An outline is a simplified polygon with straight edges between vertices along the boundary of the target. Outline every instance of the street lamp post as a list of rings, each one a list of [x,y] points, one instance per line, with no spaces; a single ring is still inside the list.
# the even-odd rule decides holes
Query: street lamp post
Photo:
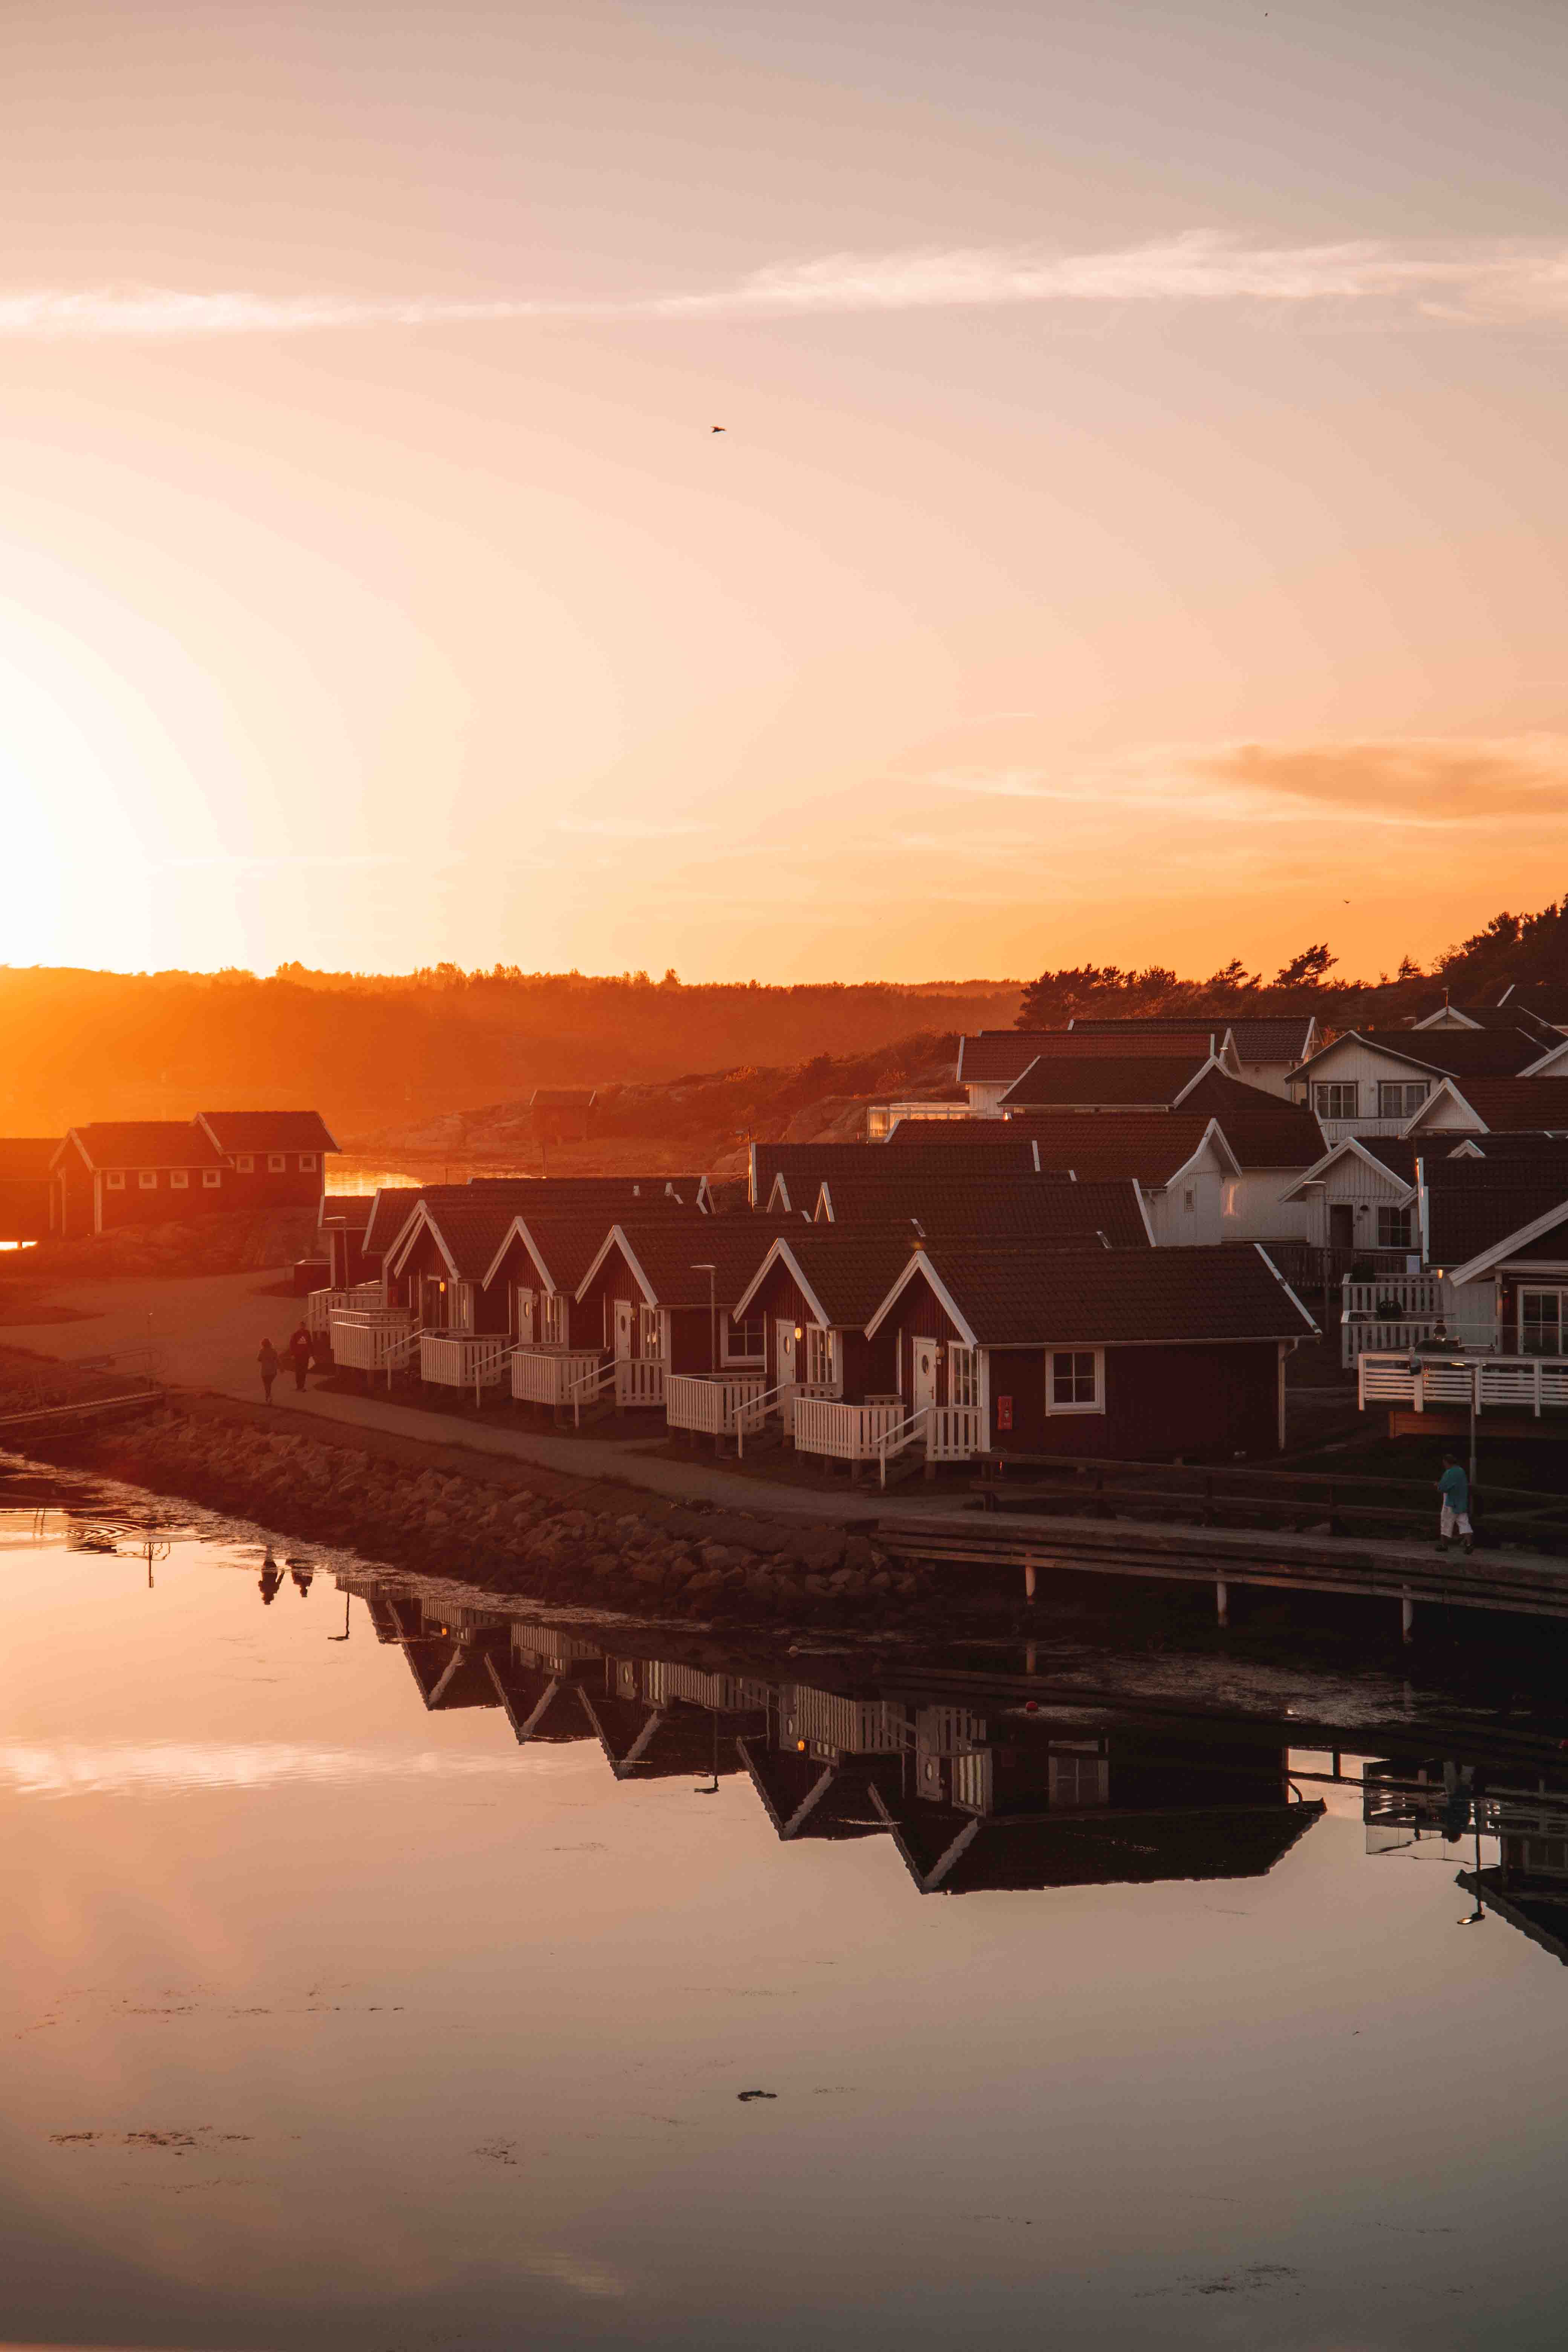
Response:
[[[710,1365],[713,1377],[717,1378],[720,1370],[717,1327],[716,1284],[716,1264],[712,1262],[700,1262],[693,1265],[691,1270],[707,1272],[709,1278],[710,1327]]]

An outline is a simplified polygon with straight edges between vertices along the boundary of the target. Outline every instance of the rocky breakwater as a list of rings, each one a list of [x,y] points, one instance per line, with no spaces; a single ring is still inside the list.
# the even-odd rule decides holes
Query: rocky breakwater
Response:
[[[71,1461],[310,1542],[349,1545],[369,1559],[529,1599],[716,1620],[782,1620],[871,1626],[918,1615],[933,1597],[930,1573],[900,1567],[862,1530],[814,1523],[799,1525],[697,1505],[626,1504],[623,1490],[575,1486],[522,1464],[498,1463],[492,1475],[449,1470],[357,1444],[333,1444],[297,1433],[273,1433],[250,1422],[168,1411],[68,1450]]]

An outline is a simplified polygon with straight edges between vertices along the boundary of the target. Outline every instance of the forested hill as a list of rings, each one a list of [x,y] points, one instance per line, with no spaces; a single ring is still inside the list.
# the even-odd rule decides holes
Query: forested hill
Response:
[[[52,1133],[92,1118],[190,1115],[195,1108],[308,1103],[320,1107],[341,1139],[422,1124],[445,1112],[526,1095],[534,1085],[664,1081],[688,1073],[802,1065],[820,1056],[866,1055],[913,1034],[1010,1025],[1020,1005],[1021,987],[1005,982],[843,986],[683,985],[675,979],[437,971],[391,979],[314,973],[293,965],[265,980],[246,973],[128,975],[74,970],[0,968],[0,1133]]]

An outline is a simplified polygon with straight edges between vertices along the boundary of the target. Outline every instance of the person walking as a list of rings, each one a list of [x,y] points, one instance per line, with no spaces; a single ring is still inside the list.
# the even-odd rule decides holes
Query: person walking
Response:
[[[259,1369],[265,1402],[269,1404],[272,1401],[272,1388],[279,1371],[280,1360],[271,1339],[268,1337],[262,1342],[256,1360]]]
[[[291,1335],[289,1346],[289,1354],[294,1374],[296,1391],[302,1391],[306,1385],[306,1377],[310,1365],[311,1343],[310,1332],[305,1323],[301,1321]]]
[[[1447,1553],[1456,1532],[1461,1537],[1463,1553],[1469,1554],[1473,1548],[1473,1531],[1469,1515],[1469,1482],[1466,1470],[1454,1452],[1447,1451],[1443,1456],[1444,1467],[1436,1484],[1441,1498],[1438,1549]]]

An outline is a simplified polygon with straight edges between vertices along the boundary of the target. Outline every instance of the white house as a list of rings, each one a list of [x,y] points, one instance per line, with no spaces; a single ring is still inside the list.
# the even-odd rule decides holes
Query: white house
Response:
[[[1351,1136],[1331,1146],[1284,1195],[1285,1201],[1305,1210],[1306,1239],[1315,1246],[1352,1252],[1416,1254],[1420,1245],[1415,1144],[1405,1139],[1376,1136]]]

